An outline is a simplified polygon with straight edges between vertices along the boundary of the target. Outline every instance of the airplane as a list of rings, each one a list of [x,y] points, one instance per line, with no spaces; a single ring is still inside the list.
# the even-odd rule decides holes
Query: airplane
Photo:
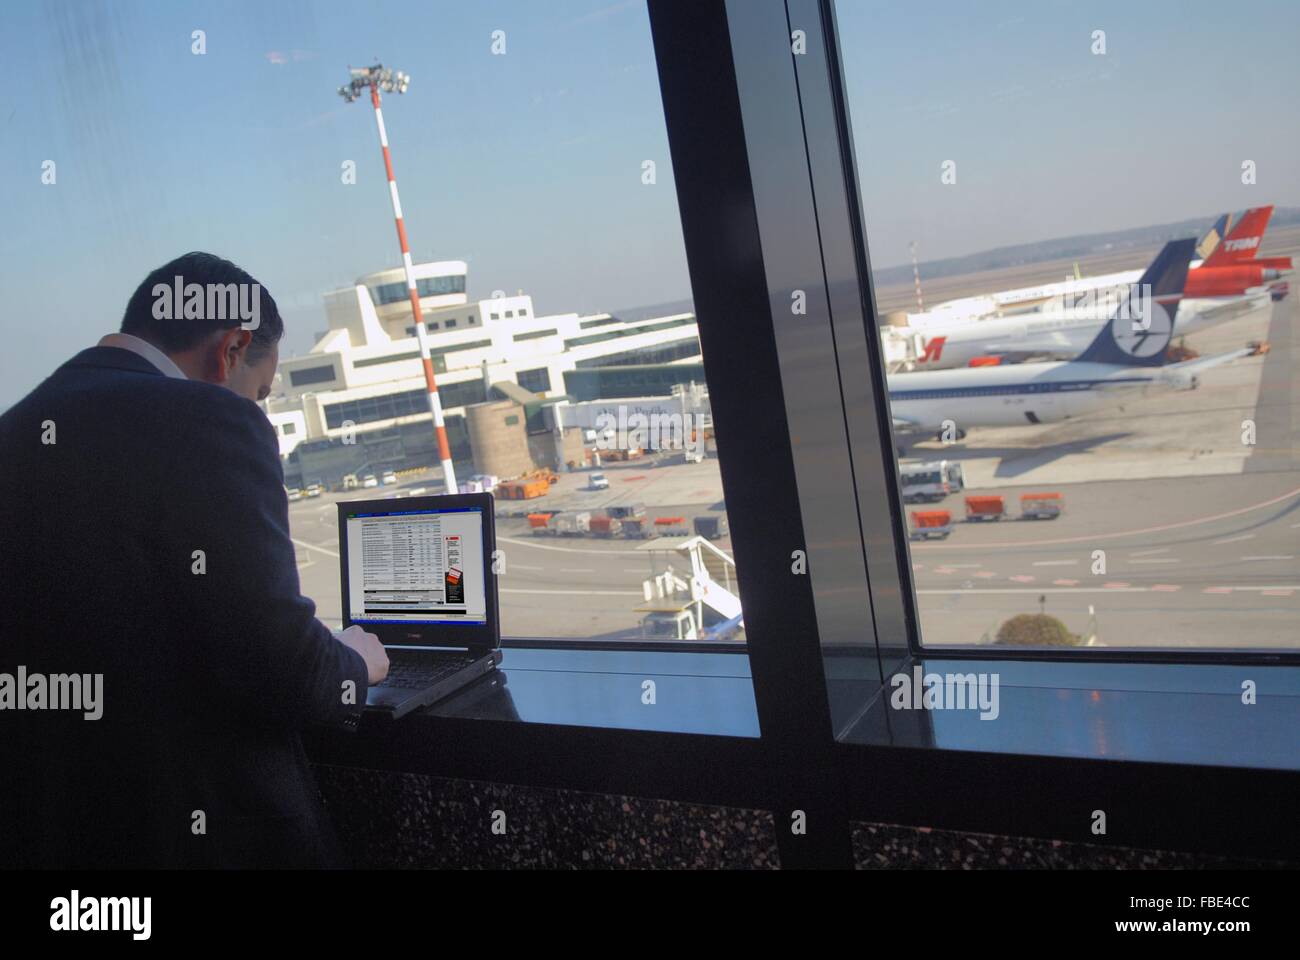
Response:
[[[1152,390],[1194,389],[1203,370],[1261,351],[1258,345],[1211,357],[1169,364],[1167,354],[1196,243],[1194,237],[1167,243],[1141,277],[1130,298],[1120,303],[1086,349],[1074,360],[892,374],[887,381],[893,426],[900,433],[937,431],[941,439],[961,439],[970,428],[1032,425],[1056,422],[1117,405]]]
[[[1221,217],[1198,245],[1198,252],[1209,246],[1200,264],[1191,268],[1184,296],[1189,299],[1240,295],[1248,290],[1281,279],[1282,274],[1292,269],[1292,259],[1288,257],[1257,258],[1256,255],[1274,209],[1273,205],[1249,209],[1223,236],[1222,241],[1216,243],[1211,239],[1227,226],[1228,214]]]
[[[922,351],[915,361],[917,368],[934,371],[966,366],[984,367],[1035,357],[1075,357],[1090,345],[1109,318],[1092,309],[1074,309],[1056,313],[1028,314],[971,322],[924,339]],[[1181,309],[1179,336],[1192,334],[1270,306],[1272,295],[1268,290],[1247,295],[1215,300],[1184,300]],[[1114,300],[1115,296],[1106,296],[1101,301]]]
[[[1293,270],[1292,257],[1259,258],[1257,253],[1274,210],[1273,204],[1247,210],[1237,222],[1228,230],[1229,214],[1223,215],[1201,240],[1197,250],[1202,259],[1199,265],[1194,264],[1192,269],[1249,265],[1286,271]],[[1193,296],[1189,277],[1189,288],[1185,295]],[[1222,242],[1217,241],[1215,237],[1222,237]]]
[[[1071,293],[1059,297],[1070,306],[1049,310],[1040,305],[1036,310],[966,322],[921,336],[914,366],[932,371],[968,365],[985,366],[1034,357],[1074,357],[1088,347],[1109,317],[1112,301],[1124,296],[1138,273],[1132,272],[1094,279],[1108,282]],[[1260,269],[1252,259],[1273,211],[1272,205],[1248,210],[1229,230],[1230,214],[1221,215],[1196,245],[1195,252],[1202,257],[1199,266],[1190,266],[1181,306],[1180,335],[1193,334],[1266,307],[1278,296],[1272,289],[1250,290],[1280,276],[1276,269]],[[1125,277],[1123,284],[1113,282],[1115,276]],[[1271,258],[1289,264],[1290,258]]]
[[[1278,278],[1272,274],[1238,274],[1234,279],[1232,268],[1248,267],[1281,272],[1292,271],[1293,265],[1291,257],[1256,258],[1256,254],[1275,208],[1270,205],[1247,210],[1235,223],[1229,214],[1222,214],[1197,243],[1197,258],[1192,262],[1187,297],[1225,295],[1214,291],[1221,288],[1231,278],[1237,282],[1228,292],[1237,292]],[[1064,305],[1066,296],[1085,297],[1098,289],[1125,285],[1135,281],[1141,271],[1123,271],[1115,273],[1051,283],[948,301],[939,304],[927,312],[907,314],[907,328],[918,330],[932,330],[989,316],[1029,312]],[[1206,274],[1202,280],[1193,279],[1201,268],[1228,271],[1221,274]]]

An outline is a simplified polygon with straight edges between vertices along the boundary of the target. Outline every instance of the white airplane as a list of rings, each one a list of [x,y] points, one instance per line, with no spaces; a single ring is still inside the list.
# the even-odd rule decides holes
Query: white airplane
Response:
[[[881,333],[888,339],[907,343],[893,352],[912,369],[939,370],[979,363],[1015,362],[1031,358],[1069,359],[1086,349],[1109,318],[1114,300],[1125,296],[1142,272],[1135,270],[1009,291],[942,304],[929,314],[908,315],[909,327],[887,329]],[[1180,309],[1179,334],[1191,334],[1265,308],[1280,296],[1276,286],[1267,286],[1291,268],[1290,258],[1255,258],[1274,208],[1270,205],[1249,210],[1235,222],[1228,213],[1220,216],[1197,244]]]
[[[894,428],[899,432],[950,431],[959,440],[969,428],[1051,423],[1118,405],[1146,391],[1195,388],[1200,371],[1257,352],[1254,346],[1226,354],[1169,364],[1166,358],[1196,241],[1191,238],[1168,243],[1140,278],[1129,299],[1123,300],[1083,352],[1072,360],[893,374],[887,380]]]
[[[970,322],[923,336],[915,363],[915,369],[930,371],[977,365],[986,357],[991,365],[1037,357],[1076,357],[1089,346],[1109,319],[1109,310],[1080,308],[1053,312],[1016,315]],[[1267,290],[1238,297],[1184,300],[1179,309],[1179,336],[1193,334],[1253,312],[1271,309],[1272,299]],[[1103,304],[1117,296],[1126,299],[1127,291],[1122,288],[1118,291],[1104,291],[1097,301]]]

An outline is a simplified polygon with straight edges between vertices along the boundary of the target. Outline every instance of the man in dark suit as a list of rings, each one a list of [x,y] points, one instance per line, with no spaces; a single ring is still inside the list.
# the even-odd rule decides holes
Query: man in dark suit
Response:
[[[275,433],[257,403],[271,391],[283,326],[273,299],[248,273],[221,258],[193,252],[157,269],[141,284],[127,306],[120,331],[70,359],[0,420],[0,602],[5,614],[0,637],[0,867],[337,866],[342,859],[298,735],[309,724],[344,725],[364,708],[367,687],[387,673],[387,659],[377,639],[357,626],[335,637],[314,615],[314,603],[301,596]],[[54,689],[82,679],[88,697],[98,674],[103,678],[95,710],[49,709]],[[20,667],[29,687],[16,689]]]

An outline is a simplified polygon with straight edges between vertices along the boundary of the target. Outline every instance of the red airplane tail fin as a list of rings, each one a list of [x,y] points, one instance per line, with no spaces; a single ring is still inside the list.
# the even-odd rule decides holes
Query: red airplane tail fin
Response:
[[[1258,250],[1274,209],[1273,205],[1249,209],[1245,212],[1237,222],[1231,226],[1224,237],[1203,260],[1202,267],[1214,267],[1236,265],[1252,260]]]

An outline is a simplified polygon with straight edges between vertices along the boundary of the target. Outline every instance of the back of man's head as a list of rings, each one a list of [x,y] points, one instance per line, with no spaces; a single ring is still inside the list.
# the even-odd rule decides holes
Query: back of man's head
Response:
[[[283,335],[284,327],[275,302],[268,291],[243,269],[227,260],[205,252],[189,252],[153,270],[137,288],[129,300],[121,324],[121,332],[144,339],[169,355],[193,350],[216,332],[242,326],[251,332],[252,338],[248,345],[249,361],[254,362],[273,348]]]

